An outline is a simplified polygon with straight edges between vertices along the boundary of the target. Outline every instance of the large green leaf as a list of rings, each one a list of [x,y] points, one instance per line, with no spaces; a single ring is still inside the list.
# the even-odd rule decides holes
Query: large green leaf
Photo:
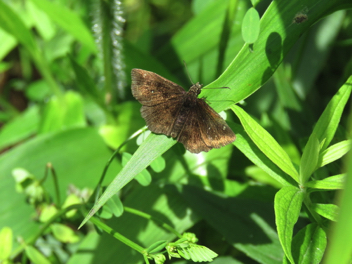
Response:
[[[92,188],[96,185],[103,170],[104,165],[111,155],[111,153],[107,148],[96,130],[91,128],[82,128],[38,136],[4,153],[0,157],[0,164],[1,170],[0,179],[1,183],[0,188],[0,199],[7,202],[0,204],[0,226],[8,226],[12,228],[15,236],[20,236],[26,239],[33,236],[39,230],[39,226],[37,222],[33,221],[32,216],[35,212],[33,208],[26,202],[26,197],[22,194],[15,191],[15,181],[11,175],[14,168],[23,168],[33,174],[37,179],[41,179],[44,175],[46,164],[50,161],[55,170],[58,177],[59,189],[62,198],[66,196],[68,185],[73,184],[79,188],[87,187]],[[55,199],[55,191],[52,178],[48,178],[44,185]],[[113,171],[117,171],[120,167],[113,161],[105,182],[111,182]]]

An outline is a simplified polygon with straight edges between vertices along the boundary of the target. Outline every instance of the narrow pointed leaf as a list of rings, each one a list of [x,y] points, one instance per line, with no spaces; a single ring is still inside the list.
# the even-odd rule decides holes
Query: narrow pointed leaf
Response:
[[[138,149],[116,177],[114,179],[90,211],[81,224],[79,228],[83,226],[101,207],[112,196],[120,190],[138,174],[150,164],[154,160],[177,142],[171,138],[154,134],[150,134],[149,136]]]
[[[291,251],[291,245],[293,237],[293,230],[294,226],[298,219],[304,198],[304,193],[299,189],[294,187],[286,186],[277,192],[274,203],[275,214],[278,236],[286,256],[292,264],[295,263]]]
[[[323,113],[319,119],[313,131],[317,137],[320,143],[325,140],[322,150],[324,151],[330,143],[332,139],[335,134],[337,128],[343,111],[348,100],[350,96],[352,88],[352,75],[346,82],[339,90],[334,96],[325,109]]]
[[[339,212],[339,208],[337,205],[333,204],[312,204],[311,206],[313,210],[322,216],[332,221],[337,221],[337,219]]]
[[[337,175],[326,178],[324,180],[320,180],[310,181],[305,184],[306,187],[317,189],[323,189],[332,190],[339,189],[343,189],[345,183],[346,175],[344,174],[339,174],[341,175]]]
[[[314,133],[310,136],[310,137],[304,150],[302,156],[300,166],[300,185],[304,185],[316,168],[318,162],[320,145],[318,140]]]
[[[262,127],[253,119],[242,109],[234,104],[231,108],[240,120],[245,130],[249,136],[252,140],[263,153],[275,164],[282,170],[289,175],[298,182],[298,174],[286,152],[285,152],[274,138]]]
[[[343,156],[350,150],[351,146],[351,140],[347,140],[340,142],[331,146],[321,153],[318,164],[319,167],[322,167],[342,157]]]

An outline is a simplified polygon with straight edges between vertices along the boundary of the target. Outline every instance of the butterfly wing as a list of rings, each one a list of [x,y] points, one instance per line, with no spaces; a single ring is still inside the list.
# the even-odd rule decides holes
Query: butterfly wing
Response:
[[[133,96],[142,104],[141,113],[146,122],[148,127],[152,132],[164,134],[169,137],[174,123],[182,106],[185,93],[185,90],[180,86],[166,79],[155,73],[139,69],[133,69],[132,72],[132,87],[131,87]]]
[[[186,120],[183,128],[178,137],[178,141],[184,144],[186,149],[193,153],[198,153],[202,151],[206,152],[214,148],[219,148],[224,146],[233,142],[236,138],[235,134],[227,124],[224,119],[207,104],[204,99],[197,99],[197,107],[195,107],[189,112],[187,120]]]

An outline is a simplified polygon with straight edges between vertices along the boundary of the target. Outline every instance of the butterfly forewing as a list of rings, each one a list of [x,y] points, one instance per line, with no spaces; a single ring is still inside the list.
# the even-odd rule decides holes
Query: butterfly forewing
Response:
[[[132,93],[135,98],[143,105],[154,106],[154,105],[170,103],[169,100],[179,100],[183,97],[186,92],[182,87],[166,79],[155,73],[139,69],[132,69]]]
[[[184,96],[186,93],[182,87],[154,73],[139,69],[132,69],[132,92],[134,97],[142,104],[141,113],[146,122],[148,127],[152,132],[164,134],[170,136],[173,125],[175,120],[179,114],[178,114],[182,106]]]

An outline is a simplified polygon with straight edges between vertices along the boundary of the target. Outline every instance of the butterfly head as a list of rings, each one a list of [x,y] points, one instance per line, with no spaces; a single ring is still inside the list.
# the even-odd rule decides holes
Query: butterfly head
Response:
[[[201,92],[202,86],[198,81],[196,84],[192,85],[190,89],[189,88],[189,93],[195,94],[194,95],[196,98]]]

